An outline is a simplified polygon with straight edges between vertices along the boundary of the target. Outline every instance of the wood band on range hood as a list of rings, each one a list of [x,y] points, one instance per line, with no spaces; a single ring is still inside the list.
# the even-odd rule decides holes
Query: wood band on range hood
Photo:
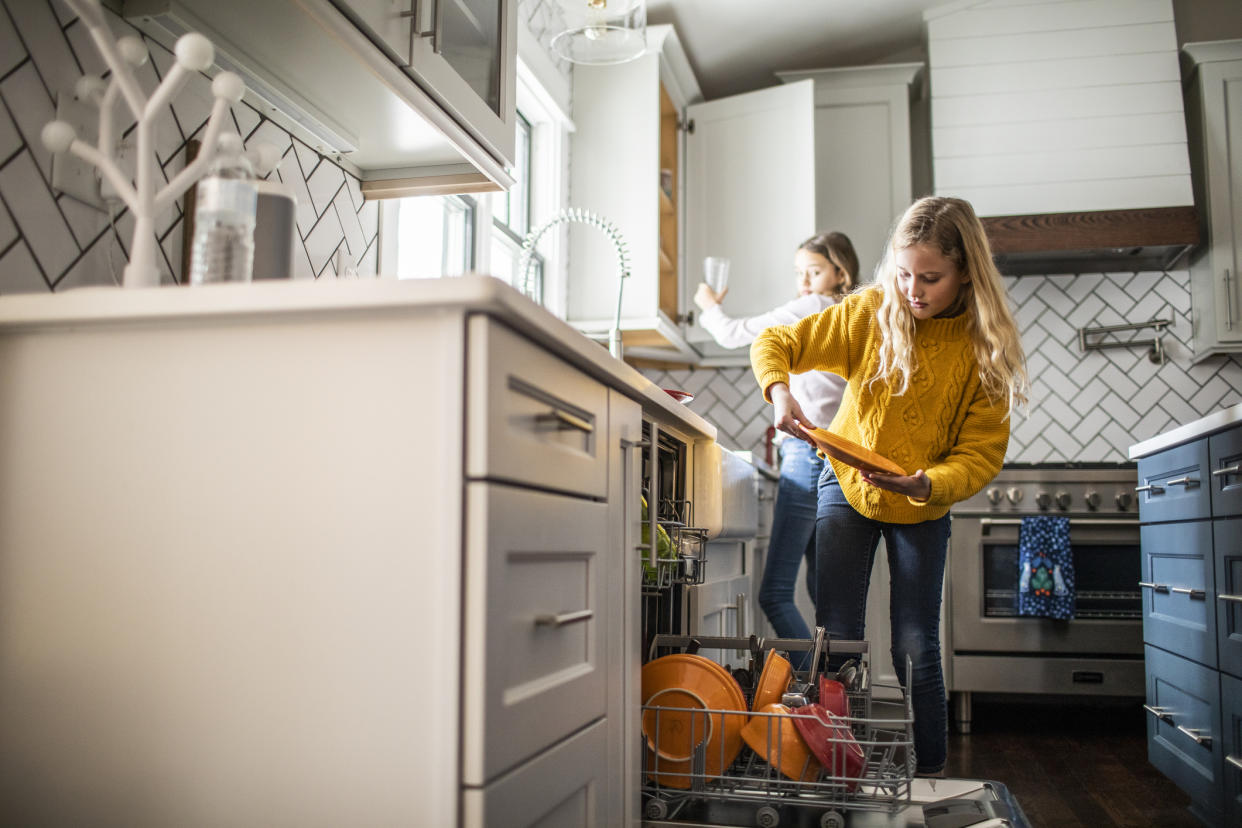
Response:
[[[1003,275],[1021,275],[1166,270],[1176,266],[1201,240],[1198,216],[1193,206],[982,217],[997,266]]]

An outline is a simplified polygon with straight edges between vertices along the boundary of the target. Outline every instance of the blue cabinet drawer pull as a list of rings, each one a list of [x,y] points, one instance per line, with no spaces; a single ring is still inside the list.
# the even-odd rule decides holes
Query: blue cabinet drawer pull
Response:
[[[1233,464],[1235,465],[1211,471],[1211,475],[1214,477],[1221,477],[1242,474],[1242,465],[1238,464]]]
[[[1225,755],[1225,761],[1241,771],[1242,769],[1242,758],[1237,757],[1232,755]]]
[[[1175,725],[1178,730],[1191,738],[1198,744],[1206,748],[1210,749],[1212,744],[1212,739],[1210,735],[1202,735],[1200,731],[1196,729],[1188,728],[1182,725]]]
[[[586,621],[591,619],[595,616],[593,610],[586,609],[578,611],[555,614],[541,615],[536,616],[535,621],[536,626],[548,626],[559,627],[574,623]]]
[[[1242,603],[1242,595],[1222,594],[1217,595],[1218,600],[1228,601]]]
[[[1170,587],[1164,584],[1144,582],[1139,582],[1138,585],[1141,588],[1149,588],[1156,592],[1167,594],[1170,592]]]
[[[1163,494],[1165,490],[1162,486],[1151,484],[1147,485],[1141,486],[1135,488],[1135,493],[1140,493],[1149,492],[1153,495]]]
[[[1159,720],[1171,723],[1173,722],[1173,718],[1171,712],[1162,707],[1155,707],[1150,705],[1144,704],[1143,707],[1146,711],[1156,716]]]
[[[1206,594],[1204,590],[1191,588],[1179,587],[1170,587],[1170,591],[1174,593],[1184,594],[1188,595],[1191,599],[1205,600]]]
[[[1188,476],[1183,477],[1166,481],[1167,486],[1181,485],[1190,488],[1197,487],[1200,481],[1196,478]]]

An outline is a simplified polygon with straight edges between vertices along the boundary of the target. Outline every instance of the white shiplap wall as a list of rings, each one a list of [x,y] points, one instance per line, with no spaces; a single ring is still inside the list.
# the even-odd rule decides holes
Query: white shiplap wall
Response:
[[[961,0],[926,11],[931,90],[933,161],[936,193],[967,198],[982,216],[1193,205],[1172,0]]]

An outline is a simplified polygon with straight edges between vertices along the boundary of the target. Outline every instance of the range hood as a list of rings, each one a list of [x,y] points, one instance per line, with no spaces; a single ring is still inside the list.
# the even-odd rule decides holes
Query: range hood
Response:
[[[1015,3],[1010,0],[955,0],[924,12],[928,36],[934,193],[969,199],[985,225],[1000,271],[1007,275],[1152,271],[1186,266],[1189,252],[1201,239],[1195,208],[1172,0],[1145,0],[1140,4],[1067,0],[1051,3]]]
[[[1200,226],[1194,206],[1015,215],[981,217],[998,267],[1003,275],[1016,276],[1038,274],[1161,271],[1184,265],[1189,253],[1200,241]]]

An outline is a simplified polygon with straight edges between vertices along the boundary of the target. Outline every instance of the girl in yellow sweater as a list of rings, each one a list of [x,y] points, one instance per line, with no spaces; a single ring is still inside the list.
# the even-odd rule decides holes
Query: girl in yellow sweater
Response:
[[[832,458],[821,474],[818,493],[816,622],[833,638],[863,639],[868,581],[879,537],[885,538],[891,577],[892,658],[903,684],[907,655],[913,663],[912,695],[917,774],[940,775],[946,759],[947,710],[939,643],[940,606],[949,531],[949,506],[980,491],[1000,469],[1008,443],[1010,409],[1025,403],[1028,387],[1021,342],[982,226],[968,201],[931,196],[915,202],[897,222],[874,284],[846,297],[842,302],[792,325],[769,328],[752,344],[751,363],[765,398],[773,404],[776,428],[805,440],[805,429],[823,426],[896,462],[908,475],[865,472]],[[846,378],[846,391],[831,424],[810,422],[788,390],[789,374],[827,370]]]

